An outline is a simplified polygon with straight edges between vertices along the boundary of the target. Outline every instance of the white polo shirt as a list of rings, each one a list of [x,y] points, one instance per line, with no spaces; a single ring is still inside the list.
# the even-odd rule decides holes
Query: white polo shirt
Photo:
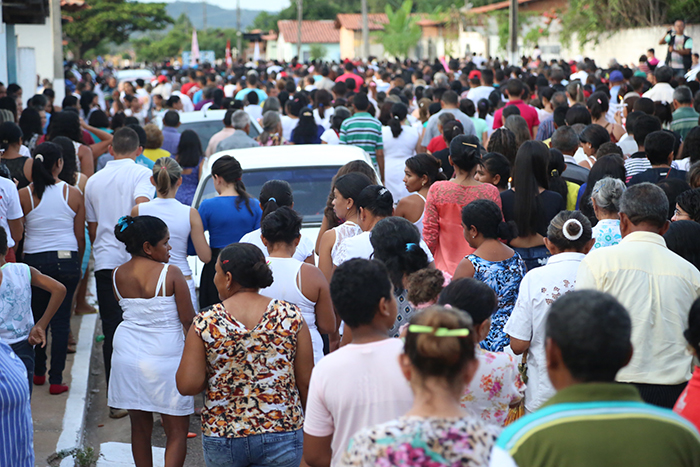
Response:
[[[115,225],[122,216],[129,215],[139,197],[153,198],[155,190],[150,181],[151,171],[145,167],[137,164],[131,159],[120,159],[107,162],[104,168],[89,178],[85,190],[85,196],[86,218],[87,222],[97,222],[96,238],[93,247],[95,259],[95,271],[116,268],[130,259],[124,244],[118,241],[114,234]]]

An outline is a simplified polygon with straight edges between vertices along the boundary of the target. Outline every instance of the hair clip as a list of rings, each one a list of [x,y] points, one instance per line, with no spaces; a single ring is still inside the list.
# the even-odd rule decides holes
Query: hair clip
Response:
[[[463,145],[475,148],[478,148],[478,145],[472,144],[473,143],[462,142]]]
[[[42,154],[37,154],[35,157],[35,159],[40,161],[43,162],[44,160],[44,158]]]
[[[378,196],[381,196],[388,192],[388,189],[384,187],[380,189],[378,193]]]
[[[408,252],[417,247],[418,245],[415,243],[407,243],[406,246],[406,251]]]
[[[559,174],[557,169],[553,169],[550,174],[553,177],[557,177]]]
[[[225,259],[227,260],[222,260],[222,265],[225,264],[226,264],[231,260]]]
[[[272,201],[276,203],[277,202],[276,198],[272,197],[270,197],[269,199],[268,197],[268,202]]]
[[[408,332],[416,334],[432,334],[437,337],[466,337],[470,335],[470,331],[466,328],[453,329],[443,328],[445,327],[435,328],[430,326],[411,324],[408,328]]]
[[[601,99],[597,99],[598,104],[601,104],[602,106],[602,102]]]
[[[570,241],[575,241],[579,239],[582,235],[584,230],[582,225],[580,221],[574,218],[570,218],[563,224],[562,231],[564,237]],[[579,228],[579,232],[577,234],[573,235],[568,232],[568,226],[572,224],[576,224]]]
[[[127,228],[134,222],[133,218],[129,218],[126,216],[122,216],[119,220],[117,225],[120,227],[120,232],[122,232]]]
[[[393,118],[397,120],[400,120],[400,118],[396,115],[395,114]]]

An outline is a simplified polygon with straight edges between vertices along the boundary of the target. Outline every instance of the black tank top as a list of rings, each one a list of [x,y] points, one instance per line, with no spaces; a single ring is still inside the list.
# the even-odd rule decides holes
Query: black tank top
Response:
[[[29,158],[25,156],[21,156],[13,159],[3,159],[4,164],[7,166],[13,179],[16,179],[18,182],[18,189],[24,188],[29,185],[30,181],[26,177],[24,173],[24,167],[26,162]]]

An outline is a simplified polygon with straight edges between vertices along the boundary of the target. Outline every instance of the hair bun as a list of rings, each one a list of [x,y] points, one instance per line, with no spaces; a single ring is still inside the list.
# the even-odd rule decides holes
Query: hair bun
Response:
[[[572,241],[576,241],[582,236],[583,232],[583,226],[579,220],[574,218],[569,218],[564,224],[562,229],[562,233],[567,240]]]
[[[273,282],[273,274],[271,270],[266,262],[259,262],[254,264],[251,270],[252,277],[258,288],[265,288],[270,286]]]

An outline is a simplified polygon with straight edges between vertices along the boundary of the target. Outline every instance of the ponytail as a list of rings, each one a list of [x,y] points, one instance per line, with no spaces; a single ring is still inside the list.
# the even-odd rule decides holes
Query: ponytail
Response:
[[[47,186],[55,185],[56,181],[53,175],[53,169],[62,157],[61,147],[54,143],[47,142],[36,146],[33,152],[32,177],[34,192],[40,200]]]
[[[227,183],[233,185],[238,194],[238,197],[236,201],[236,208],[240,209],[241,203],[245,203],[246,207],[251,215],[253,214],[250,204],[250,197],[245,188],[242,178],[243,172],[239,162],[232,156],[225,155],[216,160],[212,166],[211,174],[219,176]]]
[[[388,125],[390,127],[392,134],[394,138],[398,138],[403,131],[402,126],[402,122],[406,119],[407,113],[407,107],[402,103],[397,103],[392,106],[391,110],[392,118],[389,120]]]
[[[176,184],[181,177],[182,173],[182,168],[172,157],[162,157],[157,160],[153,168],[153,176],[156,182],[156,188],[158,193],[163,196],[167,196],[172,188],[172,186]]]

